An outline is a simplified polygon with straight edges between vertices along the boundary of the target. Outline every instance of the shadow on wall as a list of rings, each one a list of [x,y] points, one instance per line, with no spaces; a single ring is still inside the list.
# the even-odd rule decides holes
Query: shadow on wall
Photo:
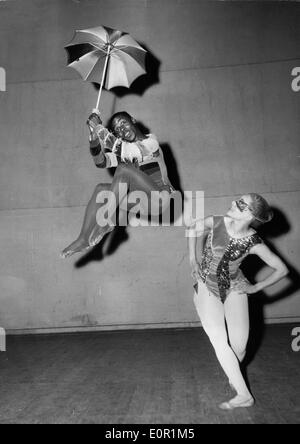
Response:
[[[262,291],[249,297],[250,326],[251,330],[250,339],[249,339],[247,356],[244,362],[245,368],[252,361],[260,347],[264,338],[265,333],[264,310],[265,306],[286,298],[294,294],[300,287],[300,274],[278,250],[272,245],[272,240],[288,233],[291,227],[289,221],[281,210],[273,207],[274,216],[271,222],[264,225],[258,229],[258,233],[263,239],[266,244],[276,255],[282,259],[289,269],[289,274],[287,278],[291,282],[287,287],[275,295],[271,297]],[[242,266],[244,272],[250,282],[254,283],[256,274],[266,265],[256,256],[249,255],[245,260]]]

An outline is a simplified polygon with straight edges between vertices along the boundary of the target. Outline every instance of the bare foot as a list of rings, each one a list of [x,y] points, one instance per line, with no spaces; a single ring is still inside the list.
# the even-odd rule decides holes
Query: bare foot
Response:
[[[73,255],[74,254],[82,252],[90,248],[90,246],[86,240],[80,238],[76,240],[63,250],[60,255],[63,259],[67,258]]]
[[[89,238],[88,242],[90,247],[93,247],[99,243],[106,234],[114,230],[114,226],[109,226],[109,225],[105,227],[101,227],[97,225],[92,231],[89,237]]]

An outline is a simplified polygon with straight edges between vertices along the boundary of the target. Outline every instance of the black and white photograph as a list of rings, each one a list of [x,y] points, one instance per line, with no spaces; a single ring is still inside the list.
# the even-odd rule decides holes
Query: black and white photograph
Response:
[[[203,424],[300,424],[300,21],[300,1],[278,0],[0,0],[0,424],[100,424],[100,439],[108,440],[145,441],[200,440]]]

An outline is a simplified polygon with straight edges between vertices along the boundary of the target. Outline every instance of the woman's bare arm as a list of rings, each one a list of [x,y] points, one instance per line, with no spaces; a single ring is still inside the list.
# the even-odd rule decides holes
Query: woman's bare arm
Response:
[[[253,285],[243,284],[243,283],[236,288],[238,291],[245,292],[248,294],[252,294],[260,291],[267,287],[272,285],[279,281],[288,274],[288,269],[282,260],[269,249],[264,243],[253,246],[250,250],[249,254],[255,254],[263,260],[263,262],[273,269],[273,271],[268,277],[261,281]]]
[[[274,284],[280,280],[288,274],[288,268],[280,258],[276,255],[264,244],[258,244],[250,249],[250,254],[255,254],[261,258],[266,264],[274,270],[267,278],[262,281],[255,284],[255,292],[259,291]]]
[[[189,258],[192,271],[192,276],[195,280],[199,280],[201,278],[200,271],[200,266],[198,262],[197,253],[197,242],[200,237],[202,243],[201,247],[203,248],[203,241],[204,235],[212,229],[213,225],[213,216],[209,216],[204,219],[194,221],[190,227],[189,226],[188,237]]]

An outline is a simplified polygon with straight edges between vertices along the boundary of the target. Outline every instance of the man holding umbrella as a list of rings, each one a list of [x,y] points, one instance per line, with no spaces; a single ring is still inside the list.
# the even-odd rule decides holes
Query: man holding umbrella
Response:
[[[143,211],[143,215],[148,215],[150,210],[152,215],[157,215],[165,211],[170,204],[170,195],[175,191],[168,178],[167,170],[162,151],[155,136],[151,134],[144,135],[134,120],[127,112],[120,112],[113,115],[110,121],[110,127],[111,131],[103,126],[99,112],[94,110],[87,122],[90,132],[90,150],[96,166],[100,168],[106,168],[117,167],[111,184],[101,184],[97,185],[87,207],[81,231],[77,239],[66,248],[61,255],[65,258],[88,249],[100,242],[104,235],[113,230],[113,226],[103,223],[99,225],[97,221],[97,214],[101,204],[97,203],[97,196],[103,191],[112,191],[114,198],[106,202],[106,209],[110,215],[118,210],[115,206],[117,201],[119,212],[119,219],[122,211],[121,202],[128,196],[120,194],[120,184],[125,186],[129,193],[133,191],[142,191],[151,199],[151,192],[156,191],[160,192],[160,201],[151,201],[151,208],[147,204]]]
[[[104,168],[117,167],[113,180],[111,184],[98,184],[89,202],[86,210],[82,228],[79,237],[62,252],[61,256],[65,258],[90,248],[100,242],[104,235],[114,228],[110,225],[98,224],[96,218],[100,206],[97,202],[97,197],[101,192],[112,191],[113,199],[109,199],[108,206],[112,212],[117,212],[116,203],[117,201],[120,213],[122,213],[121,202],[126,196],[120,196],[120,184],[126,185],[128,192],[137,191],[144,192],[149,198],[152,191],[160,191],[160,201],[156,205],[151,202],[151,207],[143,208],[144,214],[161,214],[170,204],[170,195],[174,190],[169,181],[162,151],[155,136],[143,134],[132,117],[126,112],[117,113],[111,119],[109,129],[105,128],[102,123],[99,111],[99,107],[102,88],[110,89],[116,86],[129,87],[136,78],[146,73],[145,68],[145,60],[146,52],[129,34],[103,26],[76,31],[73,40],[66,48],[68,55],[68,66],[74,68],[81,76],[85,80],[98,83],[101,77],[100,86],[96,108],[87,121],[90,132],[90,150],[97,167]]]

